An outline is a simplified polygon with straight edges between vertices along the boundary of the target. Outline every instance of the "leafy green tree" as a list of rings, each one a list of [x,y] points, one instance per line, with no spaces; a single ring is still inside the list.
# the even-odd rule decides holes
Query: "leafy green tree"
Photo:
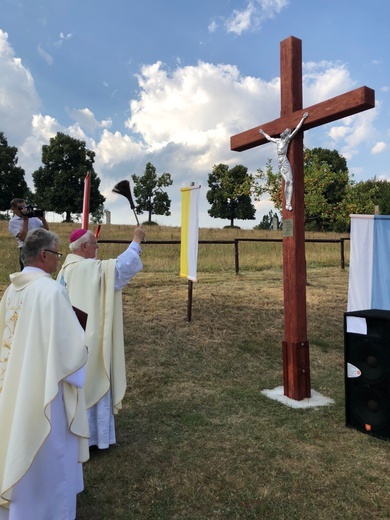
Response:
[[[268,214],[264,215],[261,221],[258,225],[254,226],[254,229],[263,230],[269,230],[273,229],[273,225],[274,219],[275,217],[277,221],[277,229],[280,229],[281,223],[278,213],[274,212],[271,209]]]
[[[363,182],[364,187],[362,187],[366,192],[366,197],[371,195],[370,199],[374,206],[378,206],[380,214],[386,215],[390,215],[390,183],[386,180],[380,180],[375,177]]]
[[[207,201],[212,205],[208,212],[211,217],[230,220],[230,226],[234,227],[234,220],[238,219],[245,220],[254,220],[256,210],[251,199],[251,188],[254,181],[254,177],[248,173],[248,169],[242,165],[237,165],[229,169],[228,165],[224,164],[213,165],[213,170],[208,177],[208,182],[209,190],[206,195]]]
[[[378,186],[363,181],[356,184],[353,180],[347,186],[344,200],[341,202],[339,211],[336,215],[333,225],[333,230],[337,232],[342,232],[349,231],[350,227],[350,214],[373,214],[375,209],[375,203],[378,193]]]
[[[380,213],[384,215],[390,215],[390,182],[385,180],[380,180],[382,181],[378,181],[380,188],[380,194],[378,198],[378,202],[379,208]]]
[[[95,153],[86,148],[86,143],[62,133],[58,133],[55,137],[51,138],[49,145],[42,145],[42,166],[32,174],[36,191],[35,202],[43,208],[60,213],[66,213],[65,222],[71,222],[71,213],[80,213],[83,207],[84,189],[84,180],[88,171],[91,175],[90,208],[91,213],[102,211],[105,198],[99,191],[100,180],[93,168]]]
[[[0,132],[0,211],[5,211],[9,209],[11,200],[15,198],[28,198],[30,194],[25,178],[25,172],[23,168],[17,165],[18,161],[17,156],[17,148],[9,146],[6,138],[2,132]]]
[[[257,170],[257,174],[254,180],[253,190],[255,195],[255,200],[259,200],[263,194],[268,194],[276,209],[281,212],[283,203],[282,188],[282,177],[278,170],[274,173],[272,165],[272,160],[268,158],[265,170],[259,169]]]
[[[170,186],[173,182],[170,173],[164,173],[158,177],[156,173],[156,169],[149,161],[146,165],[144,174],[140,176],[133,174],[132,177],[134,184],[134,191],[136,210],[137,214],[140,214],[144,212],[148,212],[148,219],[147,224],[152,224],[152,215],[162,215],[169,216],[170,214],[171,201],[168,196],[168,194],[161,188]]]
[[[305,219],[306,229],[326,231],[339,229],[343,227],[347,229],[349,224],[348,197],[352,197],[352,193],[354,182],[350,178],[346,160],[338,152],[320,148],[305,149],[304,164]],[[270,198],[279,211],[282,207],[282,179],[280,173],[273,173],[271,160],[268,160],[265,171],[259,169],[254,191],[257,197],[269,192]]]
[[[319,148],[315,148],[311,150],[305,149],[304,163],[305,201],[305,210],[306,228],[314,230],[323,231],[335,230],[335,223],[340,221],[342,203],[346,198],[348,186],[352,183],[349,177],[349,173],[346,161],[336,150],[330,150]],[[348,220],[348,215],[343,215],[345,221]]]

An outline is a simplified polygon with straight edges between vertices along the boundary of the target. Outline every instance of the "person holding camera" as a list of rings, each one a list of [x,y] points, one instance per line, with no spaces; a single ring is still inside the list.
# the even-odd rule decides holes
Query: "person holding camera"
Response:
[[[45,217],[45,214],[43,210],[34,210],[31,206],[27,206],[24,199],[20,198],[14,198],[11,202],[11,209],[14,214],[9,223],[9,231],[17,240],[18,244],[20,268],[22,270],[24,266],[21,256],[22,248],[24,244],[24,240],[28,232],[29,231],[36,228],[42,228],[49,231],[49,227]]]

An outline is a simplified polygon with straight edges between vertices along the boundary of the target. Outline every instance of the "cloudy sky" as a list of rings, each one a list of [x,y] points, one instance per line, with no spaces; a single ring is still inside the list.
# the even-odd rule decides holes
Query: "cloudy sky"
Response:
[[[134,223],[126,200],[110,192],[115,183],[134,174],[143,175],[147,161],[155,165],[158,175],[169,171],[174,182],[167,190],[172,202],[172,216],[155,218],[162,225],[180,226],[180,188],[194,182],[201,185],[200,227],[221,227],[229,222],[208,217],[207,178],[214,164],[245,165],[252,174],[272,157],[276,169],[275,150],[272,143],[244,152],[231,152],[230,136],[277,118],[280,111],[279,66],[280,42],[291,35],[302,40],[304,97],[304,107],[365,85],[375,90],[376,108],[305,133],[305,146],[336,149],[346,157],[349,168],[356,181],[377,177],[390,179],[390,33],[388,27],[390,5],[387,0],[354,3],[350,0],[55,0],[0,0],[0,128],[10,145],[18,147],[19,164],[25,169],[27,182],[33,187],[31,173],[41,165],[41,146],[59,131],[85,141],[88,148],[96,152],[95,166],[113,223]],[[257,221],[236,221],[242,228],[252,228],[272,206],[266,199],[257,203]]]

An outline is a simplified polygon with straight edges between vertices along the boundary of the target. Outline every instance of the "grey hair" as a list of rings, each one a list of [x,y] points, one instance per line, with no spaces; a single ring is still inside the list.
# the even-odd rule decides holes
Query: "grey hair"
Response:
[[[58,235],[53,232],[46,230],[42,228],[36,228],[28,232],[25,239],[21,254],[21,259],[24,265],[30,265],[34,263],[38,258],[42,250],[47,249],[51,249],[55,248],[59,241]]]
[[[89,241],[91,237],[94,237],[93,231],[87,230],[87,232],[82,236],[73,242],[69,244],[69,248],[71,252],[77,251],[81,248],[82,244],[83,244]]]

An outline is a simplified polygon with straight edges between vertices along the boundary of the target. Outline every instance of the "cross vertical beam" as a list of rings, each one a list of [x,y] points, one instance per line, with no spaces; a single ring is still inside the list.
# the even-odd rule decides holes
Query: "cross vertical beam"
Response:
[[[284,316],[284,325],[285,337],[282,343],[283,353],[283,370],[284,392],[286,396],[296,400],[300,400],[310,397],[310,379],[309,346],[307,337],[306,296],[306,270],[305,247],[304,214],[304,169],[303,146],[303,132],[299,132],[290,143],[288,151],[288,157],[293,169],[293,186],[292,211],[287,211],[283,204],[283,214],[284,230],[288,225],[289,233],[284,233],[283,242]],[[299,39],[292,37],[281,42],[280,52],[281,56],[280,64],[281,90],[281,118],[290,119],[293,113],[302,109],[302,43]]]
[[[243,151],[264,144],[268,141],[264,134],[259,133],[260,128],[271,137],[276,137],[289,127],[293,130],[302,118],[304,111],[309,114],[298,133],[294,137],[290,143],[288,151],[288,158],[292,167],[293,179],[292,211],[287,211],[283,203],[283,267],[284,289],[284,320],[285,336],[282,342],[283,352],[283,378],[285,395],[296,400],[301,400],[310,396],[309,344],[307,338],[305,237],[304,228],[304,170],[303,131],[370,109],[375,107],[375,91],[365,86],[311,106],[302,110],[302,41],[292,36],[281,42],[280,52],[281,76],[281,113],[279,118],[231,137],[231,149],[235,151]]]

